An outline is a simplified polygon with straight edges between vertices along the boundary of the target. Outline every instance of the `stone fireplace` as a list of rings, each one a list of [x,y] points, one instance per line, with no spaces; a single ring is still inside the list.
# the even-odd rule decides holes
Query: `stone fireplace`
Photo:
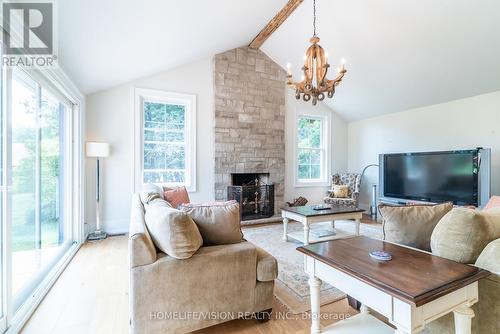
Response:
[[[285,88],[286,72],[261,51],[246,47],[242,47],[217,54],[214,58],[215,130],[215,200],[226,200],[228,196],[227,190],[239,173],[257,174],[262,173],[268,174],[266,184],[273,184],[274,198],[274,213],[278,213],[284,202],[285,148],[284,134],[285,122]]]

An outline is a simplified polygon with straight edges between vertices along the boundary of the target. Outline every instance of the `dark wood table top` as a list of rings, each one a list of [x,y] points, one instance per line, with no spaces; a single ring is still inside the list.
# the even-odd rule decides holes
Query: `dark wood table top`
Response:
[[[307,205],[305,206],[289,207],[285,207],[281,208],[281,210],[298,214],[307,217],[335,214],[349,213],[364,212],[365,210],[358,208],[348,206],[336,205],[332,205],[330,209],[316,210],[312,208],[316,205]]]
[[[476,267],[463,264],[450,260],[386,242],[362,236],[340,239],[317,243],[297,248],[301,252],[312,257],[395,297],[418,307],[487,276],[491,273]],[[383,250],[392,254],[392,260],[386,262],[376,261],[369,256],[370,251]]]

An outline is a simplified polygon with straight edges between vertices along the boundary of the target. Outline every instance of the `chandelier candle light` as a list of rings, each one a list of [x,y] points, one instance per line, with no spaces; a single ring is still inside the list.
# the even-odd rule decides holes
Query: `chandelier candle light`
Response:
[[[346,72],[344,59],[341,61],[341,65],[338,69],[337,77],[330,81],[326,77],[330,65],[328,63],[328,55],[319,44],[320,38],[316,36],[316,1],[313,0],[313,36],[310,40],[311,45],[307,50],[304,56],[304,65],[302,68],[303,74],[300,82],[294,82],[292,78],[291,67],[290,63],[287,64],[287,84],[295,89],[296,100],[301,98],[307,102],[312,99],[312,104],[316,105],[318,101],[322,101],[325,97],[325,93],[331,99],[335,92],[335,88],[342,80]]]

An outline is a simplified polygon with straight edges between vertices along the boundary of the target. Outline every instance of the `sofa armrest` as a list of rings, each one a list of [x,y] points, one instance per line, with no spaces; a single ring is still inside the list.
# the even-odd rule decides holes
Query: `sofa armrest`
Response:
[[[278,267],[277,260],[271,255],[262,249],[256,246],[257,252],[257,277],[256,275],[257,280],[261,282],[265,282],[272,281],[276,279],[278,275]]]
[[[129,230],[129,262],[130,268],[150,264],[156,261],[157,257],[156,249],[154,245],[144,222],[144,210],[139,195],[134,194],[132,199],[131,210],[131,220]]]
[[[497,275],[500,275],[500,237],[499,239],[494,240],[487,245],[483,250],[478,258],[475,263],[475,266],[485,269]]]
[[[146,234],[135,234],[130,236],[129,237],[129,262],[130,268],[134,268],[140,266],[147,265],[155,262],[157,258],[156,250],[152,242],[148,241]]]

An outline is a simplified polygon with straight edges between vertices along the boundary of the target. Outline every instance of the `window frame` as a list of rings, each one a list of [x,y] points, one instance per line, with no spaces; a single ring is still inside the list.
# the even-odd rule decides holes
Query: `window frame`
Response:
[[[331,155],[330,151],[331,143],[331,115],[327,112],[319,110],[315,110],[313,111],[297,112],[294,118],[294,127],[293,131],[294,135],[294,152],[293,156],[294,160],[293,164],[294,172],[294,187],[310,187],[329,186],[329,178],[331,166]],[[299,147],[299,120],[302,118],[312,119],[321,121],[321,147],[317,149],[321,151],[320,172],[320,179],[299,179],[298,172],[299,165],[298,160],[300,148]]]
[[[144,103],[147,102],[183,105],[185,108],[186,117],[185,122],[185,143],[186,171],[186,183],[154,183],[160,186],[169,187],[185,186],[188,192],[196,192],[197,185],[196,178],[197,173],[196,168],[196,120],[197,116],[196,95],[170,92],[165,91],[139,88],[135,88],[135,110],[133,135],[134,141],[134,154],[133,158],[134,164],[134,191],[139,192],[143,185],[144,165]]]

